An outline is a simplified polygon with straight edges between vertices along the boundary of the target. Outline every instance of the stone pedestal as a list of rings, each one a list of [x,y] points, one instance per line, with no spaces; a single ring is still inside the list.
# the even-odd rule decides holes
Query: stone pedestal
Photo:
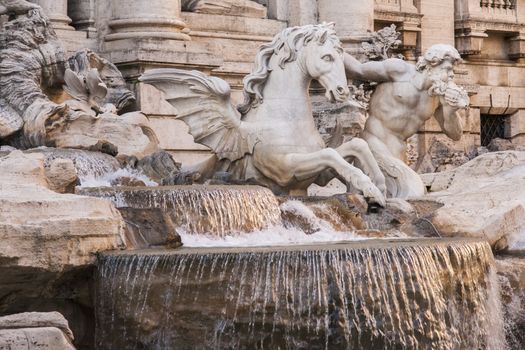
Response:
[[[180,18],[181,6],[180,0],[152,0],[144,1],[119,0],[111,2],[112,17],[108,24],[113,33],[106,36],[105,41],[111,41],[125,39],[157,38],[188,41],[190,38],[188,34],[189,30]]]
[[[66,30],[74,30],[74,28],[69,25],[71,22],[71,18],[68,17],[68,0],[36,0],[31,2],[36,3],[41,6],[50,19],[52,24],[53,28],[57,29]]]

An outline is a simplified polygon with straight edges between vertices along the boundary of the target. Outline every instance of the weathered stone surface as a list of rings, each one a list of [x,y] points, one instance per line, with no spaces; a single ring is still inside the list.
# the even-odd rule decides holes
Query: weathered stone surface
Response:
[[[317,128],[327,145],[334,148],[339,146],[350,139],[357,136],[363,131],[366,120],[366,109],[354,102],[332,103],[325,101],[320,95],[313,95],[312,100],[313,112]]]
[[[512,143],[511,141],[506,139],[495,138],[491,140],[491,142],[487,145],[487,149],[492,152],[505,151],[513,150],[518,151],[525,151],[525,146],[517,144]]]
[[[158,183],[168,183],[170,179],[172,179],[178,175],[180,171],[180,164],[176,162],[173,158],[168,152],[164,151],[158,151],[146,157],[137,162],[136,167],[142,171],[145,174],[152,180]]]
[[[75,350],[75,347],[71,343],[58,328],[50,327],[37,327],[39,328],[13,329],[0,330],[0,349],[19,350],[41,350],[45,349],[50,350]]]
[[[79,334],[78,343],[93,342],[89,329],[90,317],[88,312],[90,303],[89,290],[89,278],[95,258],[95,253],[101,251],[122,248],[124,241],[122,217],[109,201],[67,194],[59,194],[49,189],[44,166],[44,156],[40,154],[22,154],[19,150],[0,158],[0,246],[0,315],[4,314],[34,310],[48,311],[59,310],[67,316],[75,332]],[[62,349],[58,343],[48,349]],[[39,334],[32,335],[38,340]],[[62,332],[55,332],[57,336]]]
[[[76,169],[74,164],[72,160],[68,159],[59,159],[52,160],[48,168],[46,168],[45,173],[48,183],[50,189],[56,192],[63,193],[74,193],[74,189],[79,181]]]
[[[44,313],[38,312],[27,312],[23,313],[0,317],[0,330],[13,329],[36,328],[51,327],[59,329],[69,341],[73,340],[74,338],[73,334],[69,327],[68,322],[59,312],[48,312]]]
[[[0,349],[13,350],[74,350],[75,348],[72,344],[74,337],[66,319],[59,312],[27,312],[0,317]]]
[[[525,179],[523,175],[525,171],[525,152],[509,151],[484,154],[453,170],[440,173],[426,175],[428,184],[431,191],[436,191],[423,198],[444,205],[431,214],[431,220],[438,232],[444,236],[464,236],[486,238],[495,248],[504,249],[518,240],[523,240],[525,221]]]
[[[123,156],[134,156],[140,159],[145,156],[149,155],[158,150],[158,145],[156,137],[149,125],[149,122],[146,116],[139,112],[132,112],[120,116],[112,113],[105,113],[97,116],[93,115],[82,114],[63,128],[50,131],[47,136],[49,142],[45,143],[58,148],[68,148],[83,149],[95,151],[104,151],[105,144],[109,144],[109,149],[113,149],[110,153],[117,153]]]
[[[477,155],[477,152],[473,152],[474,154],[470,155],[463,151],[458,151],[451,140],[441,139],[435,139],[429,146],[427,151],[420,160],[415,169],[419,173],[429,173],[440,172],[453,169],[469,161],[475,155]]]
[[[506,323],[506,331],[507,341],[511,350],[525,349],[525,254],[516,252],[515,253],[496,256],[495,264],[499,279],[501,291],[501,296]]]
[[[89,281],[97,252],[122,248],[124,244],[124,224],[119,213],[109,201],[97,198],[83,197],[71,194],[59,194],[49,188],[57,185],[57,178],[50,179],[45,175],[61,169],[55,164],[67,166],[69,176],[73,174],[70,161],[58,158],[53,160],[51,151],[46,155],[37,152],[23,153],[19,151],[14,151],[0,157],[0,259],[0,315],[34,310],[43,311],[59,310],[68,317],[72,327],[78,335],[77,342],[90,344],[94,333],[89,331],[90,311]],[[58,340],[63,332],[58,331],[43,331],[43,335],[51,335]],[[28,334],[38,340],[42,332],[31,330]],[[47,349],[62,349],[57,342]],[[10,336],[17,337],[20,331],[13,331]],[[61,184],[63,179],[63,174],[58,174]],[[49,167],[44,166],[49,159]]]
[[[68,194],[59,194],[49,189],[44,167],[44,157],[39,154],[24,154],[19,151],[14,151],[0,159],[0,231],[3,243],[0,248],[0,255],[6,262],[2,265],[19,266],[27,266],[59,272],[68,267],[87,265],[94,262],[94,252],[123,247],[123,224],[119,213],[109,201],[93,198],[89,198]]]

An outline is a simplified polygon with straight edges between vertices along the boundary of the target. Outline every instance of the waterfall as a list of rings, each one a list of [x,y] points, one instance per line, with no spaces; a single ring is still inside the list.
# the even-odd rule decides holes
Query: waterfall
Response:
[[[505,343],[496,281],[492,272],[493,258],[489,245],[485,242],[463,239],[439,240],[422,239],[401,241],[373,241],[309,246],[242,248],[185,248],[175,251],[149,251],[100,255],[96,279],[97,349],[105,349],[408,349],[504,349]]]
[[[166,213],[175,225],[188,234],[211,234],[219,236],[239,232],[248,232],[265,228],[280,223],[280,213],[278,201],[271,191],[265,188],[256,186],[215,186],[194,185],[190,186],[134,187],[92,188],[81,189],[76,193],[110,199],[117,208],[150,209],[159,209]]]
[[[43,153],[46,155],[45,164],[46,166],[52,162],[53,160],[58,158],[65,159],[70,159],[74,164],[81,182],[85,181],[91,178],[101,177],[106,176],[116,171],[121,167],[119,163],[114,157],[104,153],[87,151],[83,150],[70,149],[38,148],[33,151]]]

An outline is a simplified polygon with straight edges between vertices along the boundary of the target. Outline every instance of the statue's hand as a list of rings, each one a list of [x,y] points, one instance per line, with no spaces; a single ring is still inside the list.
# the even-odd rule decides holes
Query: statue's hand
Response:
[[[470,102],[468,95],[465,90],[458,86],[454,84],[448,86],[445,92],[444,98],[446,103],[453,107],[462,108],[467,108]]]

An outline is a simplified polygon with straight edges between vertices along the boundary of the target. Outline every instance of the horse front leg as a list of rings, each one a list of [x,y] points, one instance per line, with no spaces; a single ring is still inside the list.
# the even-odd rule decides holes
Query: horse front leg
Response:
[[[344,143],[335,149],[346,161],[348,158],[353,157],[357,159],[362,169],[371,179],[378,188],[386,195],[386,184],[385,177],[365,140],[358,138],[354,138],[349,141]]]
[[[332,169],[339,176],[363,193],[363,195],[381,206],[385,206],[385,198],[383,194],[374,184],[367,175],[357,168],[348,163],[335,149],[327,148],[316,152],[303,154],[301,153],[294,153],[283,156],[282,169],[289,172],[299,180],[315,177],[328,169]]]

